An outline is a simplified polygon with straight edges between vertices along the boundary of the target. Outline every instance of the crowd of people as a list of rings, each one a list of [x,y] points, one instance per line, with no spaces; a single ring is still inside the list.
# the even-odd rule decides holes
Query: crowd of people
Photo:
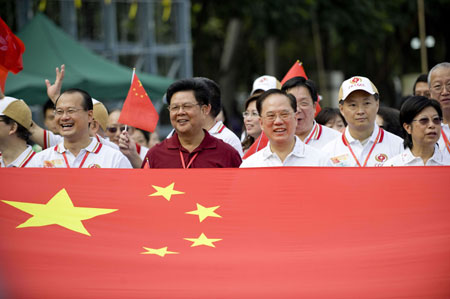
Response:
[[[56,78],[53,84],[45,80],[49,102],[43,107],[45,128],[41,127],[32,120],[32,113],[26,102],[0,93],[0,167],[89,168],[218,168],[294,166],[364,167],[371,166],[435,166],[450,165],[450,63],[444,62],[436,65],[426,74],[419,76],[414,86],[413,95],[406,99],[399,110],[382,106],[382,97],[370,79],[362,76],[354,76],[342,82],[337,100],[338,109],[325,107],[318,113],[318,92],[313,81],[302,77],[293,77],[282,85],[275,77],[266,75],[255,80],[251,94],[245,102],[243,116],[244,128],[241,139],[220,121],[221,101],[220,86],[209,78],[197,77],[178,80],[167,88],[166,99],[173,131],[161,143],[156,132],[151,133],[119,123],[120,110],[108,112],[103,103],[92,98],[88,92],[74,88],[61,92],[65,71],[64,65],[56,69]],[[42,151],[36,152],[34,144],[39,145]]]

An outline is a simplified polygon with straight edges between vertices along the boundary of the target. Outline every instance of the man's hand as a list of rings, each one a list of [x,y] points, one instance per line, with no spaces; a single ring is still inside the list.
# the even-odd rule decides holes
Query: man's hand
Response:
[[[47,89],[47,93],[48,97],[52,100],[53,103],[55,103],[61,92],[62,84],[64,78],[65,70],[65,64],[61,65],[61,71],[57,66],[56,69],[56,76],[54,84],[51,84],[49,80],[45,78],[45,82]]]
[[[120,150],[129,160],[134,168],[141,168],[142,162],[142,160],[137,152],[135,143],[132,139],[128,132],[125,130],[120,134],[119,141],[119,146]]]

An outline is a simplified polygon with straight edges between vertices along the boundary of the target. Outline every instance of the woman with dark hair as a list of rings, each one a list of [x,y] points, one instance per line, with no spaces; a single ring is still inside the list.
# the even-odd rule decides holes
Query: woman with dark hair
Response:
[[[382,106],[380,106],[378,111],[377,114],[376,121],[377,125],[385,130],[398,136],[402,138],[404,137],[402,126],[399,120],[399,114],[400,114],[398,110],[393,108]]]
[[[320,124],[328,127],[342,133],[345,129],[346,125],[345,119],[344,118],[340,112],[339,109],[335,108],[325,107],[327,108],[324,108],[319,112],[315,118],[315,121]]]
[[[440,137],[441,127],[442,111],[439,103],[422,96],[413,96],[404,103],[400,111],[400,123],[402,124],[404,132],[404,152],[388,160],[383,166],[433,166],[450,165],[450,161],[444,157],[436,144]]]
[[[242,146],[244,153],[248,150],[261,133],[261,127],[259,119],[259,115],[256,106],[256,102],[258,98],[261,93],[256,93],[248,98],[245,103],[244,108],[245,106],[245,112],[243,112],[243,116],[245,131],[245,136],[243,141]]]

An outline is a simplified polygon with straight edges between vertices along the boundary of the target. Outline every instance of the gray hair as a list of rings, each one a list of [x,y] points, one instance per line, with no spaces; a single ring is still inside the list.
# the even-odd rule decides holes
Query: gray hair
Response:
[[[431,87],[431,74],[436,70],[440,68],[445,68],[450,69],[450,63],[448,62],[443,62],[436,65],[429,71],[427,79],[429,87]]]

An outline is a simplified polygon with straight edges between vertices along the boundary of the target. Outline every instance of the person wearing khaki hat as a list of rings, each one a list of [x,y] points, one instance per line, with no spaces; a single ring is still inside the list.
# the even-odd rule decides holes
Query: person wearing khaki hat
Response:
[[[11,97],[5,97],[0,100],[0,167],[26,167],[35,154],[30,145],[26,145],[30,134],[29,130],[32,123],[32,114],[30,109],[24,101]]]
[[[322,149],[329,157],[328,162],[328,166],[348,166],[353,167],[382,166],[388,159],[397,155],[403,151],[403,141],[400,137],[388,132],[377,126],[375,121],[379,106],[379,94],[377,88],[368,78],[360,76],[355,76],[342,83],[339,92],[339,108],[347,123],[347,127],[342,135],[329,143]]]

